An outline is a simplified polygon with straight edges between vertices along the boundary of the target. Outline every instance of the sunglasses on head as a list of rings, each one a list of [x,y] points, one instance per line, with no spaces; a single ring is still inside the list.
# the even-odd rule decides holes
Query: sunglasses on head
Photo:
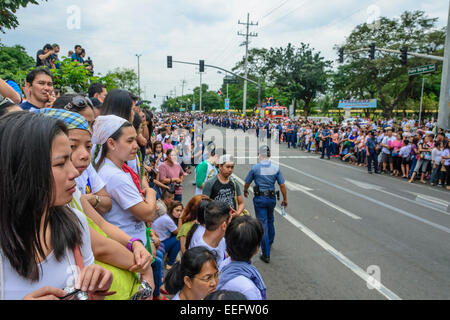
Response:
[[[67,104],[64,108],[65,110],[70,111],[76,111],[74,112],[80,111],[89,106],[92,108],[93,108],[93,104],[91,100],[89,98],[81,96],[75,96],[72,100],[72,101]]]

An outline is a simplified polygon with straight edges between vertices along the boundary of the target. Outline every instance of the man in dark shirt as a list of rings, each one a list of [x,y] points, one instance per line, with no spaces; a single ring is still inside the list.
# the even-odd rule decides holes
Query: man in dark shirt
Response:
[[[36,57],[36,67],[45,66],[49,68],[53,67],[52,66],[51,61],[51,55],[54,54],[53,48],[50,44],[46,44],[43,48],[43,49],[38,51]]]
[[[245,208],[245,205],[241,190],[238,184],[231,176],[234,170],[234,161],[233,156],[229,154],[224,154],[219,159],[219,173],[214,177],[206,181],[203,190],[203,195],[206,195],[214,200],[221,201],[227,203],[232,211],[232,217],[239,216]]]
[[[53,76],[48,69],[39,68],[31,71],[26,77],[25,90],[27,93],[27,101],[20,104],[20,107],[24,110],[31,110],[37,109],[44,108],[50,103],[51,105],[54,100]]]

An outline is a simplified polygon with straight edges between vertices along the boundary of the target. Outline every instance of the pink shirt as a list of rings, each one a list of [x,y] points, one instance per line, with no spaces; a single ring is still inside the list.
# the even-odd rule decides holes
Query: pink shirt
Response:
[[[163,150],[165,151],[171,149],[172,149],[175,147],[171,144],[165,144],[164,142],[163,146]]]
[[[167,161],[166,161],[159,166],[159,179],[161,182],[165,179],[170,178],[174,179],[175,178],[179,178],[184,175],[184,171],[178,163],[174,163],[171,167]],[[179,195],[182,194],[182,187],[180,184],[180,187],[175,189],[175,194]]]
[[[402,146],[403,145],[403,141],[401,140],[392,140],[394,141],[389,141],[389,146],[394,148],[394,152],[398,152]]]

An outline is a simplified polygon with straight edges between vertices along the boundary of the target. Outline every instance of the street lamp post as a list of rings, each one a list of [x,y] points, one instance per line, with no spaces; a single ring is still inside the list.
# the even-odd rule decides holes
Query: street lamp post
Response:
[[[140,56],[141,58],[142,54],[136,54],[136,56],[138,60],[138,93],[140,99],[141,97],[140,80]]]

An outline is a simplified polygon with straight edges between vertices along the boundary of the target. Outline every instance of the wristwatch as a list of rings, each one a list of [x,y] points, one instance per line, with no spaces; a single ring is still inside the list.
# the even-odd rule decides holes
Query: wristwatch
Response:
[[[140,285],[140,287],[138,291],[130,300],[144,300],[148,298],[152,295],[153,291],[153,290],[149,284],[144,280],[143,280]]]
[[[132,252],[133,252],[133,250],[132,246],[135,241],[138,241],[142,243],[143,245],[143,241],[137,238],[132,238],[128,241],[127,245],[127,249]]]
[[[100,197],[97,195],[95,195],[95,198],[96,202],[94,206],[94,209],[96,209],[100,203]]]

